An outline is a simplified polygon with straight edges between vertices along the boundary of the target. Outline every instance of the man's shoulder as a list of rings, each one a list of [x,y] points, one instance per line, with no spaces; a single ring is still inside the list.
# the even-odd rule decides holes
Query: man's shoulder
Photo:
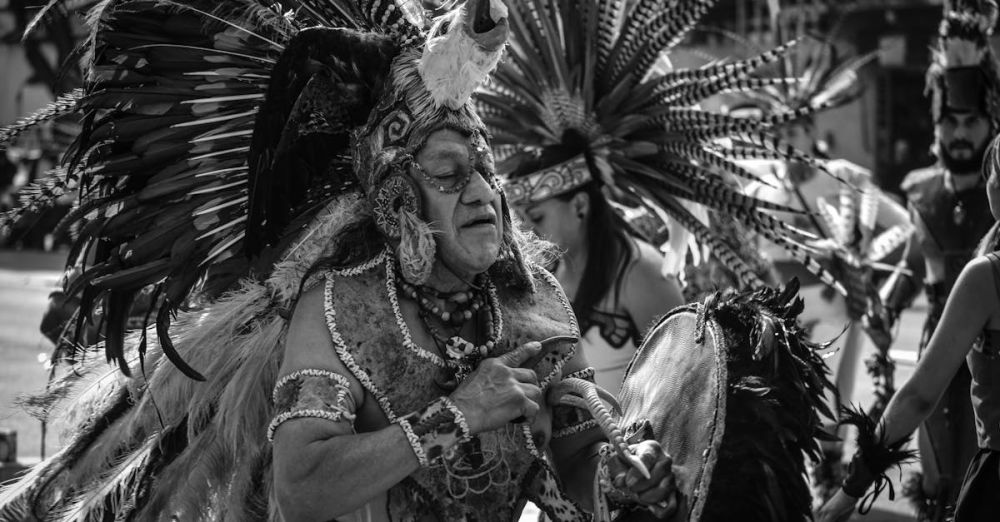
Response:
[[[927,167],[910,171],[901,182],[900,187],[904,192],[918,191],[943,183],[945,173],[944,169],[937,165],[933,165]]]
[[[905,193],[908,200],[913,203],[917,203],[926,198],[932,197],[944,188],[945,170],[939,166],[936,165],[912,171],[905,176],[900,186],[901,190]]]

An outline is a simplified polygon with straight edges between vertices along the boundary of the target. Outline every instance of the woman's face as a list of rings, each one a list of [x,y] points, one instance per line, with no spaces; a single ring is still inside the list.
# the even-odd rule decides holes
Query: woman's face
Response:
[[[583,247],[586,229],[586,221],[576,209],[572,199],[566,201],[554,197],[547,200],[518,208],[517,211],[523,222],[529,226],[539,236],[555,244],[563,251],[574,250]]]

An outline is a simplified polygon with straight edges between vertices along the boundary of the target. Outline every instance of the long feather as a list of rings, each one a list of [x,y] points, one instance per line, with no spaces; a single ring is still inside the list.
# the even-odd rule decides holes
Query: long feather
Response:
[[[0,148],[4,148],[25,131],[39,124],[73,112],[78,108],[78,104],[84,95],[83,89],[75,89],[69,93],[62,95],[54,101],[30,115],[19,120],[14,124],[0,128]]]
[[[57,520],[69,522],[86,522],[103,520],[106,514],[125,515],[125,508],[134,492],[136,484],[134,482],[148,464],[150,455],[155,448],[158,441],[158,436],[151,436],[138,448],[131,451],[107,473],[102,475],[75,497],[68,500],[66,506],[53,514]]]

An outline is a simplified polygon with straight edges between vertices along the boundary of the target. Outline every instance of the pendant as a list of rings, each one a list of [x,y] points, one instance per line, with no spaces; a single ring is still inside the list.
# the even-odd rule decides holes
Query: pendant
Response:
[[[967,217],[967,212],[962,201],[958,201],[953,209],[953,221],[955,225],[963,225]]]
[[[459,336],[452,336],[445,344],[447,355],[453,359],[458,360],[465,358],[475,351],[475,345]]]

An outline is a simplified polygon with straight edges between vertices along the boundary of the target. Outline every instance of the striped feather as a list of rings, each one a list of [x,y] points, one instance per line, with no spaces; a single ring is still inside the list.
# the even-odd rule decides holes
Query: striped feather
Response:
[[[873,265],[880,261],[907,242],[913,231],[913,225],[909,224],[900,224],[892,227],[884,231],[873,239],[864,258],[865,261]],[[893,265],[890,270],[895,268]]]

